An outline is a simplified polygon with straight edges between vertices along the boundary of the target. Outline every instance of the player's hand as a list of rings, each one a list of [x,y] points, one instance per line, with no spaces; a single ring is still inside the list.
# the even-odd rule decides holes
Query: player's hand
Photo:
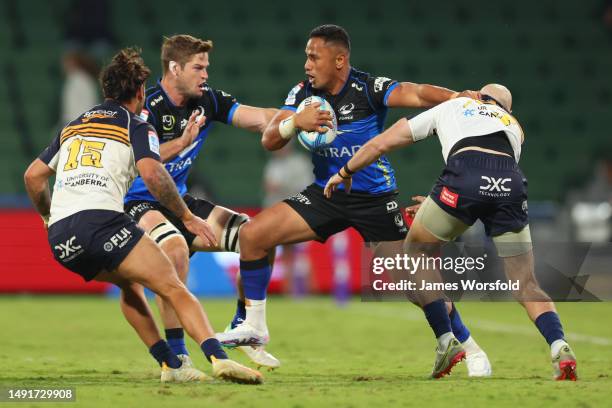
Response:
[[[181,219],[181,220],[187,229],[201,239],[205,246],[214,247],[218,246],[214,233],[210,225],[206,221],[199,217],[190,213],[185,217]]]
[[[200,127],[205,123],[206,118],[203,114],[199,114],[198,110],[193,111],[181,136],[182,143],[185,148],[191,145],[199,134]]]
[[[335,191],[340,183],[344,184],[346,194],[350,193],[352,185],[352,178],[347,178],[345,179],[336,174],[330,178],[326,185],[324,189],[324,196],[329,199],[334,191]]]
[[[325,133],[328,129],[333,127],[332,116],[330,112],[318,108],[322,105],[318,102],[316,102],[306,107],[300,112],[295,114],[294,121],[296,128],[307,131],[315,131],[321,133]]]
[[[480,99],[481,96],[479,91],[468,90],[464,90],[464,91],[458,93],[453,97],[456,98],[461,97],[465,97],[473,99]]]
[[[409,217],[413,218],[415,217],[417,212],[422,204],[426,198],[426,197],[418,195],[416,196],[411,197],[412,201],[419,203],[405,208],[405,212]]]

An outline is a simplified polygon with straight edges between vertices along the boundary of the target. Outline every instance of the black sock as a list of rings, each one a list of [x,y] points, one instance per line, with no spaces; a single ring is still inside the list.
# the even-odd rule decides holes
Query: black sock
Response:
[[[184,330],[181,328],[175,328],[173,329],[166,329],[165,333],[168,344],[172,350],[176,355],[183,354],[187,355],[189,354],[186,348],[184,337]]]
[[[179,368],[182,364],[176,355],[170,348],[166,341],[162,339],[150,347],[149,351],[157,361],[161,367],[162,363],[164,363],[169,367],[174,369]]]
[[[201,348],[209,362],[211,362],[211,356],[213,356],[217,359],[228,359],[227,355],[223,349],[219,341],[215,338],[210,338],[201,343]]]

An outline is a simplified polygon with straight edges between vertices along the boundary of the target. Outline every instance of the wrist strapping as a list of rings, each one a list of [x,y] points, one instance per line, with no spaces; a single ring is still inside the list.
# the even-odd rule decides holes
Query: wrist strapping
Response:
[[[288,118],[283,120],[279,124],[279,130],[280,136],[284,139],[290,139],[297,134],[297,129],[295,125],[295,115],[293,115]]]

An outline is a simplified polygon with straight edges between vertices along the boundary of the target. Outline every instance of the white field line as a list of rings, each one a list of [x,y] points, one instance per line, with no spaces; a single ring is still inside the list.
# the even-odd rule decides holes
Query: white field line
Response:
[[[361,315],[365,314],[375,317],[383,317],[393,319],[400,319],[410,321],[419,321],[426,325],[425,317],[415,309],[411,311],[410,307],[417,308],[412,305],[407,305],[406,309],[391,309],[371,307],[355,307],[357,304],[351,304],[349,310],[357,311]],[[480,319],[475,321],[466,322],[467,327],[492,332],[533,336],[539,336],[537,329],[533,326],[509,324]],[[567,332],[566,336],[568,340],[578,342],[588,343],[601,346],[612,346],[612,339],[604,337],[594,336],[571,332]]]

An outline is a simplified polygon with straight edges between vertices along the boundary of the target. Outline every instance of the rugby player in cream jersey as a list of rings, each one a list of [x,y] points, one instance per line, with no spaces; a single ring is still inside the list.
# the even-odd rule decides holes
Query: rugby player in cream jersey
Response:
[[[433,135],[438,136],[446,166],[428,197],[421,204],[405,242],[408,254],[429,253],[438,244],[455,239],[479,218],[483,222],[486,234],[492,238],[504,263],[504,269],[508,279],[518,280],[520,289],[513,292],[550,347],[554,376],[558,380],[576,380],[576,357],[564,337],[564,332],[554,305],[550,298],[540,287],[534,275],[534,264],[527,210],[527,181],[518,165],[524,134],[517,120],[511,115],[512,97],[508,88],[498,84],[488,84],[481,89],[479,100],[462,97],[447,101],[411,119],[401,119],[386,131],[365,144],[341,170],[328,181],[324,192],[328,198],[340,183],[350,191],[352,174],[364,168],[383,154],[400,147],[407,146]],[[438,341],[437,354],[432,376],[439,378],[449,373],[453,366],[465,356],[465,350],[453,334],[443,298],[433,299],[421,304]]]
[[[138,117],[144,102],[146,80],[150,73],[136,49],[126,49],[119,52],[102,72],[101,81],[105,102],[92,108],[65,126],[51,144],[29,167],[24,176],[27,192],[48,227],[48,240],[56,260],[68,269],[86,279],[110,282],[121,288],[122,312],[162,368],[161,382],[205,381],[208,376],[180,360],[159,333],[144,295],[143,286],[147,287],[171,304],[187,333],[197,342],[206,357],[212,364],[214,376],[236,382],[256,384],[262,382],[261,374],[227,358],[199,302],[182,283],[168,258],[151,238],[145,234],[123,210],[123,197],[138,173],[159,201],[183,222],[186,228],[211,247],[217,245],[214,233],[206,222],[192,213],[179,195],[171,177],[160,162],[158,136],[154,129]],[[189,132],[198,133],[200,123],[194,113],[187,124]],[[54,175],[56,179],[51,200],[48,179]]]

